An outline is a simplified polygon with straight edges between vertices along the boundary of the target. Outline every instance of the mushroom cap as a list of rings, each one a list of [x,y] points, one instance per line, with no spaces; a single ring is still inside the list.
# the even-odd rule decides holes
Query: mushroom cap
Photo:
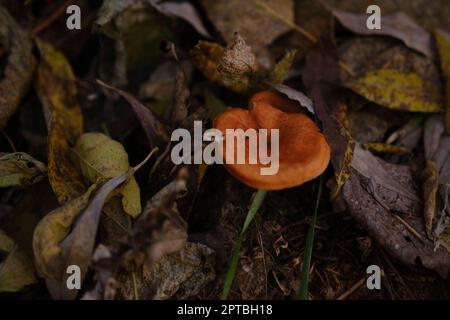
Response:
[[[299,103],[295,101],[290,99],[284,95],[276,91],[270,90],[262,91],[255,94],[250,98],[249,103],[250,107],[260,102],[265,102],[280,110],[284,112],[291,113],[296,113],[301,112],[302,108]]]
[[[262,175],[260,169],[268,166],[260,163],[254,164],[249,164],[248,158],[249,144],[248,138],[245,142],[246,158],[245,164],[224,164],[225,168],[235,177],[243,183],[255,188],[269,190],[278,190],[300,185],[317,177],[326,169],[330,160],[330,148],[325,138],[313,121],[305,115],[300,113],[286,113],[264,101],[260,100],[253,103],[253,107],[249,110],[238,108],[229,108],[215,119],[214,127],[225,134],[226,129],[241,129],[246,130],[251,128],[256,129],[268,129],[268,145],[270,145],[270,129],[279,129],[279,171],[273,175]],[[226,140],[225,138],[222,154],[225,163],[226,151]],[[236,137],[234,147],[235,157],[237,150]]]

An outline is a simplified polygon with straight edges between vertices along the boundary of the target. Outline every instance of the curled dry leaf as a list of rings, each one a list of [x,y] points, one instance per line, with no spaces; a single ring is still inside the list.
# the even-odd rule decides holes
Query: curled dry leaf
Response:
[[[244,39],[240,35],[236,33],[232,42],[228,45],[219,61],[217,68],[220,74],[221,83],[232,90],[238,92],[246,92],[253,84],[256,72],[258,71],[259,67],[256,62],[256,60],[251,47],[247,45]]]
[[[133,296],[135,290],[141,291],[129,283],[129,273],[139,271],[145,265],[150,266],[159,261],[163,256],[180,250],[184,247],[187,237],[187,226],[185,221],[180,217],[176,202],[177,197],[186,191],[186,177],[183,173],[177,178],[153,196],[147,203],[142,214],[136,222],[131,233],[122,241],[112,248],[99,247],[97,251],[101,250],[100,255],[94,262],[97,283],[94,289],[86,294],[83,298],[90,299],[101,299],[112,298],[115,294],[114,283],[125,282],[127,288],[133,287]],[[129,291],[121,292],[122,296],[129,297]],[[125,286],[121,286],[122,291]]]
[[[48,173],[50,184],[60,203],[63,204],[81,195],[85,190],[81,177],[73,165],[70,160],[70,147],[83,132],[83,120],[81,110],[76,97],[77,94],[74,75],[71,66],[61,52],[57,51],[52,45],[41,40],[37,39],[36,44],[40,54],[41,59],[37,69],[35,85],[36,91],[44,109],[44,113],[49,131],[47,140],[48,146]]]
[[[217,68],[218,65],[221,58],[224,54],[225,48],[220,45],[219,44],[207,41],[199,41],[197,45],[190,51],[190,56],[193,63],[198,70],[208,79],[215,82],[220,82],[221,76]]]
[[[423,174],[424,210],[424,217],[427,229],[428,236],[435,242],[436,246],[442,245],[450,252],[450,149],[450,136],[445,131],[443,117],[440,115],[433,115],[425,121],[423,140],[425,155],[427,159]]]
[[[252,49],[240,35],[235,32],[232,42],[225,48],[215,43],[204,41],[200,41],[190,52],[191,59],[196,68],[200,70],[205,77],[224,86],[229,89],[238,93],[250,93],[255,91],[264,89],[282,82],[295,59],[297,50],[288,50],[279,62],[270,70],[265,70],[257,61]]]
[[[357,145],[354,154],[350,170],[350,176],[342,190],[342,198],[346,204],[349,212],[357,222],[361,224],[391,255],[406,265],[413,266],[419,264],[439,272],[444,278],[448,275],[450,263],[450,254],[443,248],[434,250],[434,243],[426,238],[424,221],[422,213],[422,204],[418,195],[411,171],[408,166],[390,164],[374,156],[368,151],[364,150]]]
[[[0,254],[6,254],[6,258],[0,262],[0,292],[18,292],[26,286],[37,282],[34,267],[32,262],[26,254],[15,244],[14,240],[9,237],[0,229]]]
[[[47,175],[47,168],[45,164],[22,152],[14,152],[16,153],[0,154],[0,187],[21,186],[27,186],[40,181]]]
[[[2,61],[0,80],[0,129],[4,128],[8,120],[16,110],[23,96],[29,88],[30,82],[35,65],[35,60],[32,54],[32,43],[31,38],[16,22],[10,15],[6,9],[0,6],[0,47],[6,56],[1,58],[5,60],[5,66]]]
[[[350,175],[349,168],[352,160],[354,147],[355,143],[349,132],[346,117],[347,106],[339,101],[338,91],[336,86],[338,82],[338,67],[334,44],[325,38],[319,45],[312,49],[306,57],[306,62],[303,74],[303,78],[308,94],[314,102],[315,113],[322,124],[324,134],[331,148],[331,162],[334,169],[334,175],[336,186],[332,192],[331,198],[335,198]]]
[[[314,108],[314,106],[312,100],[303,93],[286,85],[282,84],[274,85],[274,89],[281,93],[285,95],[290,99],[296,101],[302,106],[306,108],[307,110],[313,114],[315,113]]]
[[[122,97],[129,103],[136,115],[148,139],[151,146],[162,146],[167,139],[167,134],[166,130],[164,126],[157,118],[150,109],[146,107],[136,98],[132,95],[124,91],[109,85],[105,83],[98,79],[97,82],[104,87],[113,91],[118,94]]]
[[[210,35],[204,26],[202,21],[199,15],[194,7],[191,3],[186,1],[182,2],[173,2],[157,0],[149,0],[152,6],[154,6],[157,10],[166,15],[171,16],[177,17],[184,20],[190,24],[200,34],[204,36],[209,38]]]
[[[445,123],[447,131],[450,135],[450,33],[442,30],[438,30],[435,34],[437,48],[439,53],[440,63],[445,82]]]
[[[80,172],[93,183],[106,179],[110,179],[128,171],[130,167],[128,159],[128,155],[122,144],[101,133],[85,133],[79,137],[73,150],[73,162],[77,164]],[[125,212],[134,218],[141,213],[141,208],[140,189],[133,175],[124,185],[121,189],[122,203]]]
[[[348,29],[358,34],[365,35],[385,35],[393,37],[402,41],[409,47],[421,53],[430,58],[434,57],[432,42],[432,38],[428,32],[420,26],[411,18],[407,15],[401,12],[390,14],[383,14],[382,19],[382,28],[378,29],[370,29],[366,27],[367,15],[365,14],[357,14],[336,10],[332,10],[334,16],[338,19],[340,23]]]
[[[89,199],[97,186],[93,185],[81,196],[54,210],[44,217],[35,228],[33,239],[33,249],[37,268],[40,275],[45,278],[48,289],[54,299],[73,299],[78,295],[78,290],[71,290],[67,288],[66,283],[68,275],[66,271],[67,267],[74,264],[80,267],[82,281],[85,277],[94,247],[99,221],[103,206],[110,193],[129,178],[133,172],[133,168],[121,175],[111,179],[99,188],[92,200]]]

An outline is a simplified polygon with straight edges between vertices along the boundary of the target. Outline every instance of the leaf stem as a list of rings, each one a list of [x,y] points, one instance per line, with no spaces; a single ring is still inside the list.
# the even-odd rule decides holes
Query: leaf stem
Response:
[[[237,240],[234,245],[232,251],[232,256],[230,264],[225,277],[224,285],[221,297],[222,300],[226,300],[234,280],[239,260],[240,251],[245,233],[253,219],[264,199],[267,193],[266,190],[259,189],[254,196],[242,228]]]

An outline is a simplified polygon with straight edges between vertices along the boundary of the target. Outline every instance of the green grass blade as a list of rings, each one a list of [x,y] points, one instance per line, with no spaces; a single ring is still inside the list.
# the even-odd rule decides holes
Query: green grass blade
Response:
[[[300,276],[300,285],[297,294],[297,299],[303,300],[307,300],[308,291],[309,273],[312,254],[314,240],[315,228],[317,218],[317,214],[323,187],[324,179],[324,175],[321,175],[319,182],[319,186],[316,200],[313,218],[307,234],[304,253],[303,257],[303,261],[302,268]]]
[[[225,277],[224,285],[221,297],[222,300],[226,300],[234,280],[239,260],[240,252],[243,239],[246,231],[253,219],[264,199],[268,191],[259,189],[253,199],[248,212],[242,229],[239,235],[237,240],[234,245],[232,251],[232,256],[230,264]]]

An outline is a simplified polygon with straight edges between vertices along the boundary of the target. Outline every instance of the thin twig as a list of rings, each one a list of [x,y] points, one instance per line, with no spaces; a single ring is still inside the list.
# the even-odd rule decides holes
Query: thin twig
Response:
[[[396,218],[399,222],[405,226],[405,228],[419,240],[423,243],[425,243],[425,241],[421,235],[410,225],[403,219],[398,215],[397,214],[393,214],[394,218]]]
[[[76,0],[67,0],[59,7],[48,17],[47,18],[32,29],[32,35],[33,37],[37,35],[47,28],[48,27],[62,15],[66,12],[66,8]]]
[[[366,279],[366,277],[364,277],[362,278],[350,288],[345,292],[336,299],[338,300],[344,300],[347,298],[357,290],[365,283]]]

